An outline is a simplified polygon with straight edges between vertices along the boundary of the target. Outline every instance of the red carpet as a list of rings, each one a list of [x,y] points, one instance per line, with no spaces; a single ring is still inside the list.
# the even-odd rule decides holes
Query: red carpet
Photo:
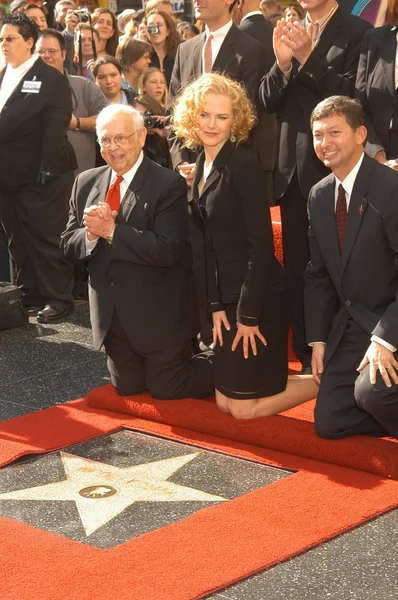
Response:
[[[313,403],[308,403],[278,416],[252,421],[236,421],[216,409],[215,402],[192,400],[166,402],[156,401],[145,394],[132,398],[117,396],[110,385],[92,391],[88,397],[0,424],[0,465],[6,465],[21,456],[51,451],[125,427],[297,472],[287,478],[228,502],[202,510],[179,522],[139,537],[109,550],[100,550],[9,519],[0,518],[0,540],[1,600],[53,600],[57,597],[67,600],[117,599],[122,600],[195,600],[300,553],[398,506],[398,444],[395,440],[360,437],[334,441],[321,440],[315,436],[312,423]],[[282,261],[279,209],[275,208],[272,213],[277,257]]]
[[[3,465],[21,455],[59,448],[124,426],[260,462],[299,471],[285,479],[218,506],[202,510],[178,523],[147,534],[109,550],[99,550],[8,519],[0,519],[2,587],[0,596],[2,600],[29,600],[33,597],[43,600],[53,600],[58,596],[65,600],[91,600],[98,597],[125,600],[194,600],[295,555],[397,506],[398,502],[398,482],[378,476],[255,445],[285,420],[284,427],[279,427],[279,437],[289,445],[293,436],[291,423],[309,425],[299,414],[293,420],[291,413],[254,422],[236,422],[218,411],[212,402],[187,401],[135,403],[136,416],[119,414],[90,407],[86,400],[79,400],[3,423],[1,427],[0,461]],[[356,440],[365,451],[366,443],[380,442],[379,447],[369,446],[367,460],[385,444],[396,450],[396,445],[388,440],[368,440],[364,438]],[[91,392],[89,401],[116,400],[107,386]],[[210,433],[189,430],[188,425],[200,427]]]

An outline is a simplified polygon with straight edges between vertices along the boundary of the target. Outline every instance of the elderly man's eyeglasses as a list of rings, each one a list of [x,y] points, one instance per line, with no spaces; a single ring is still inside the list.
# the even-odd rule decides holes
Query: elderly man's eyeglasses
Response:
[[[128,136],[119,135],[114,137],[115,138],[100,138],[97,140],[101,148],[107,148],[111,146],[112,142],[114,142],[117,146],[121,147],[126,145],[128,142],[129,138],[139,131],[139,129],[138,129]]]
[[[0,37],[0,43],[6,42],[8,43],[12,43],[14,40],[22,38],[24,36],[3,36],[5,37]]]
[[[36,53],[39,55],[44,55],[47,53],[49,53],[51,55],[53,55],[62,50],[59,48],[41,48],[36,51]]]

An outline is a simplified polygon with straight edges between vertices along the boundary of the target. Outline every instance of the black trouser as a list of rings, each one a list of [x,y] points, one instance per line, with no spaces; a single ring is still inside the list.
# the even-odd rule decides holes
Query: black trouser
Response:
[[[378,373],[376,386],[370,384],[368,367],[359,375],[357,369],[370,344],[369,335],[362,330],[351,318],[347,323],[342,338],[327,364],[321,379],[315,410],[315,428],[318,435],[327,438],[340,438],[352,435],[367,435],[376,436],[391,435],[398,438],[398,385],[393,385],[391,389],[386,387]]]
[[[9,255],[8,248],[7,238],[0,222],[0,281],[9,281],[11,280]]]
[[[309,260],[308,237],[307,199],[303,195],[300,189],[296,171],[284,195],[280,200],[284,265],[290,280],[290,302],[291,322],[293,337],[292,343],[294,351],[304,367],[311,365],[311,349],[307,346],[304,321],[304,272]]]
[[[16,265],[16,284],[22,287],[24,295],[24,304],[39,306],[49,303],[60,307],[72,304],[73,268],[63,256],[59,247],[61,233],[65,230],[68,218],[70,190],[73,184],[74,173],[72,171],[62,175],[54,181],[44,185],[33,185],[18,191],[0,191],[0,218],[8,239],[10,252]]]
[[[189,341],[176,346],[151,352],[141,352],[131,344],[115,311],[110,328],[104,342],[105,349],[108,356],[108,366],[112,384],[120,395],[133,395],[147,390],[156,399],[204,398],[214,394],[213,371],[211,362],[203,358],[193,358],[190,351],[191,345]]]

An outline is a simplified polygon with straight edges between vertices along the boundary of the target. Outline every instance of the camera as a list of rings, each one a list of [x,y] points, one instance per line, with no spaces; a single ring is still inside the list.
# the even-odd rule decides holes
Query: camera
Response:
[[[80,10],[74,11],[74,14],[77,16],[80,23],[87,23],[87,22],[91,23],[91,17],[90,13],[88,9],[82,9]]]
[[[147,31],[150,35],[157,34],[158,34],[160,30],[158,26],[154,25],[149,25],[151,26],[147,26]]]
[[[159,119],[153,116],[153,111],[148,109],[149,110],[146,110],[143,116],[144,120],[144,127],[148,129],[152,129],[156,128],[160,129],[164,128],[164,122]]]

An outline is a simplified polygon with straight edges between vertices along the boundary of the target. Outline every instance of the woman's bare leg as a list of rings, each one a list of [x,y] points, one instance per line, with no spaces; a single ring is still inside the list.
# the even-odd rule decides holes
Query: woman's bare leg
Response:
[[[230,412],[234,418],[241,419],[251,419],[255,418],[275,415],[294,407],[316,397],[318,392],[318,386],[311,375],[289,375],[286,388],[283,392],[272,396],[255,399],[241,400],[229,398],[216,389],[216,399],[217,405],[223,412]]]

